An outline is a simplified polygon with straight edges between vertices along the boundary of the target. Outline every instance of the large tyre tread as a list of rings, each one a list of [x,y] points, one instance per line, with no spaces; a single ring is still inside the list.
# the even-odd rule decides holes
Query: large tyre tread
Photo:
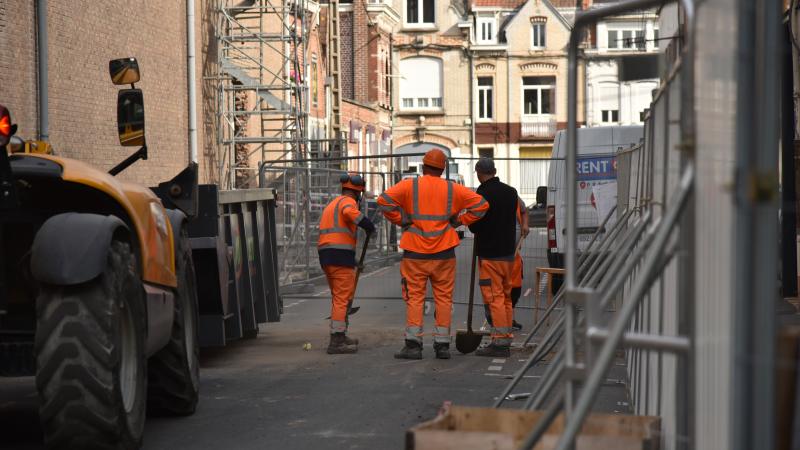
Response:
[[[152,415],[169,416],[181,416],[190,415],[195,412],[198,401],[198,388],[188,378],[189,370],[186,364],[183,314],[184,302],[193,302],[196,315],[196,290],[194,286],[194,272],[188,240],[185,230],[178,234],[180,240],[176,257],[176,273],[179,285],[175,301],[175,316],[169,343],[159,352],[150,359],[148,373],[148,413]],[[191,282],[191,286],[187,286],[187,282]]]
[[[123,284],[136,279],[134,266],[135,260],[127,244],[114,241],[110,250],[109,268],[102,277],[78,286],[43,288],[37,302],[39,317],[35,343],[38,367],[36,382],[41,401],[40,416],[47,447],[56,449],[79,448],[119,449],[138,448],[141,436],[132,436],[127,433],[126,418],[119,413],[122,409],[121,401],[114,385],[115,369],[119,363],[120,352],[110,338],[115,335],[115,302],[108,300],[117,292],[127,292],[134,287]],[[143,334],[143,317],[133,319]],[[142,311],[132,311],[141,316]]]

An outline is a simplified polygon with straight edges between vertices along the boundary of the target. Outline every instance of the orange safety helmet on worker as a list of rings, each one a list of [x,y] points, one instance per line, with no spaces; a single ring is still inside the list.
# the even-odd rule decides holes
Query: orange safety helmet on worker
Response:
[[[454,286],[456,265],[454,248],[460,243],[455,227],[471,224],[480,219],[489,208],[489,204],[479,195],[465,187],[441,178],[448,159],[441,150],[435,149],[426,153],[423,159],[423,177],[406,179],[386,190],[378,199],[378,206],[389,221],[402,227],[403,233],[399,245],[404,251],[401,263],[402,288],[407,307],[405,340],[407,345],[395,356],[399,358],[421,358],[423,309],[428,280],[430,280],[436,304],[434,342],[437,358],[448,358],[452,307],[452,294]]]
[[[355,174],[343,174],[340,179],[342,186],[342,195],[335,197],[323,210],[319,228],[318,252],[320,264],[324,271],[331,291],[332,303],[330,328],[331,338],[327,353],[354,353],[357,349],[357,341],[345,337],[349,323],[347,315],[355,292],[355,252],[357,240],[356,227],[360,226],[370,233],[374,232],[375,228],[371,221],[358,209],[358,202],[366,184],[362,176]]]

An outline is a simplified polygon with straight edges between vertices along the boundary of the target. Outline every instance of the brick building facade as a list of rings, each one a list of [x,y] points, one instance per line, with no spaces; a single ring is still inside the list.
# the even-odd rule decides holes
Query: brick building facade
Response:
[[[342,132],[347,144],[347,155],[352,156],[389,155],[392,147],[392,87],[393,83],[392,46],[393,33],[400,18],[390,5],[382,3],[368,3],[364,0],[353,0],[340,5],[341,73],[342,100],[341,116]],[[347,169],[365,172],[387,172],[390,168],[388,158],[352,161]],[[372,193],[381,192],[383,178],[375,175],[367,175],[368,189]]]
[[[147,139],[150,157],[120,174],[120,178],[151,184],[171,178],[188,163],[188,117],[186,55],[186,11],[184,2],[155,2],[111,0],[99,4],[90,0],[48,1],[47,20],[48,38],[49,140],[59,155],[79,159],[104,169],[110,168],[132,153],[133,149],[120,147],[117,139],[115,105],[117,88],[111,84],[108,73],[108,60],[132,55],[139,60],[142,78],[136,86],[144,90],[147,119]],[[36,138],[39,133],[38,115],[36,10],[35,3],[27,0],[0,0],[0,102],[11,110],[13,119],[19,126],[19,135],[26,139]],[[212,50],[214,2],[196,2],[198,129],[198,150],[203,178],[207,179],[215,156],[213,129],[209,124],[213,119],[208,93],[210,87],[203,78],[214,72],[213,63],[206,56],[205,49]]]

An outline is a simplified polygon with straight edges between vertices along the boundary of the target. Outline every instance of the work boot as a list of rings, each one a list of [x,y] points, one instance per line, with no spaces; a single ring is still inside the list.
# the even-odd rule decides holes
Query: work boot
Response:
[[[434,343],[434,347],[435,355],[437,359],[450,359],[451,357],[449,350],[449,343]]]
[[[346,337],[344,333],[332,333],[330,336],[330,342],[327,351],[328,354],[351,354],[356,353],[358,349],[356,345],[348,344],[346,341]]]
[[[510,346],[499,345],[492,343],[487,346],[479,349],[474,353],[478,356],[493,357],[510,357]]]
[[[397,359],[422,359],[422,346],[419,342],[411,340],[405,340],[405,344],[403,348],[398,352],[393,355]]]
[[[522,324],[521,324],[515,320],[513,320],[512,327],[513,330],[518,331],[522,329],[523,328]]]
[[[357,346],[359,344],[359,340],[356,338],[351,338],[346,335],[345,336],[345,343],[348,345],[353,345]]]

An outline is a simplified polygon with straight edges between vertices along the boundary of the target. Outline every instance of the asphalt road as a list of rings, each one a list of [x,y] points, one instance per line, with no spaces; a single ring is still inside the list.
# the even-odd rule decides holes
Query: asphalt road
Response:
[[[434,359],[431,344],[426,341],[423,361],[404,361],[393,359],[392,354],[401,347],[404,322],[404,303],[398,298],[376,298],[359,300],[362,310],[352,319],[351,334],[361,340],[359,354],[330,356],[324,353],[327,342],[327,321],[330,305],[326,291],[320,286],[305,298],[286,298],[283,322],[265,325],[257,339],[236,342],[223,349],[203,352],[201,360],[201,400],[195,416],[181,418],[149,418],[146,427],[144,449],[234,449],[402,449],[407,428],[434,417],[444,401],[475,406],[489,406],[527,355],[524,349],[515,349],[511,358],[496,360],[453,352],[453,359],[445,361]],[[37,421],[35,387],[31,378],[0,380],[0,449],[41,449],[41,433]],[[624,386],[610,381],[602,390],[597,406],[598,411],[625,412],[629,409]],[[394,266],[367,274],[362,285],[367,290],[386,290],[387,296],[397,288],[391,285]],[[545,368],[539,367],[518,387],[518,392],[529,392]],[[466,306],[456,304],[453,328],[465,326]],[[530,310],[523,310],[518,318],[528,330],[532,321]],[[624,377],[624,369],[616,366],[610,375],[611,379]],[[478,324],[482,322],[482,309],[477,309],[475,317]],[[309,351],[302,349],[306,342],[312,344]],[[514,401],[509,406],[520,406],[523,401]],[[425,325],[433,322],[430,314]]]

